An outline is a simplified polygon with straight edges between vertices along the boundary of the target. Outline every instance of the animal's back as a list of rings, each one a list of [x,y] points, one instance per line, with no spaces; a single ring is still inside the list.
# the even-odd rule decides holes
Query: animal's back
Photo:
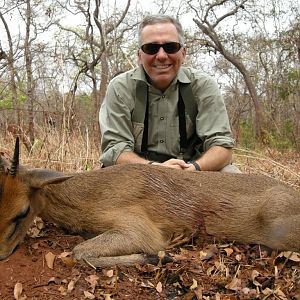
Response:
[[[233,174],[217,172],[186,172],[157,166],[139,165],[119,165],[94,171],[77,174],[72,178],[54,187],[70,204],[73,208],[73,216],[78,219],[84,228],[87,219],[98,219],[102,226],[111,226],[112,215],[131,213],[144,214],[156,223],[161,223],[163,227],[169,227],[175,223],[174,228],[196,226],[200,223],[205,223],[208,229],[219,219],[229,219],[234,227],[240,218],[249,219],[252,215],[250,210],[257,211],[267,201],[272,208],[272,201],[275,201],[275,210],[278,205],[277,193],[291,194],[291,201],[296,201],[296,196],[291,189],[286,187],[275,180],[264,176],[241,174]],[[58,200],[57,205],[61,205]],[[59,211],[64,211],[62,207]],[[275,195],[272,190],[276,191]]]

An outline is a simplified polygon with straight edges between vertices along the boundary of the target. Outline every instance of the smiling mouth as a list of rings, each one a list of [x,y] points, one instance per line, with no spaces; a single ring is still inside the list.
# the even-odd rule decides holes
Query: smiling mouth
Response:
[[[166,64],[162,65],[155,65],[154,67],[158,69],[163,70],[168,68],[172,65],[170,64]]]

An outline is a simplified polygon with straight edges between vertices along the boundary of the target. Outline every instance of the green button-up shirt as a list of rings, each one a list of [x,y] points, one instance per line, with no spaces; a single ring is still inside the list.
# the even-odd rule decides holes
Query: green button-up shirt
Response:
[[[100,110],[99,118],[102,137],[101,144],[102,154],[100,158],[101,162],[106,166],[115,164],[118,157],[123,151],[133,151],[137,153],[141,153],[141,148],[144,124],[138,123],[132,121],[132,113],[135,107],[136,91],[136,82],[139,80],[145,81],[149,87],[148,90],[149,112],[148,143],[148,150],[176,157],[179,157],[180,151],[180,145],[179,122],[177,106],[178,98],[178,82],[186,83],[190,83],[194,98],[197,103],[198,111],[194,123],[186,113],[186,123],[187,137],[192,136],[195,131],[203,142],[203,152],[207,151],[211,147],[217,145],[229,148],[234,147],[234,141],[231,136],[231,132],[226,109],[224,102],[217,84],[212,78],[194,69],[182,67],[173,81],[166,91],[162,92],[149,84],[146,79],[144,71],[140,66],[127,72],[123,73],[112,79],[108,87],[106,95]]]

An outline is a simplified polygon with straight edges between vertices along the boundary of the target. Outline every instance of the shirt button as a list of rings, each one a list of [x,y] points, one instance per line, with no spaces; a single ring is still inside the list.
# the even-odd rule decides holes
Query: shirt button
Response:
[[[162,98],[165,98],[165,95],[162,95]]]
[[[163,141],[161,138],[160,143],[164,143],[164,139]]]
[[[164,117],[160,117],[160,120],[164,120]]]

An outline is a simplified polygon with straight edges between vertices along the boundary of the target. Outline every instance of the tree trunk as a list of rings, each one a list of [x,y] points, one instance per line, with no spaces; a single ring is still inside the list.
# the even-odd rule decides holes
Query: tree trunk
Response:
[[[9,47],[9,51],[8,56],[1,48],[1,58],[6,59],[8,68],[10,75],[10,83],[12,95],[12,104],[14,111],[14,118],[13,123],[19,127],[19,129],[21,125],[20,108],[19,110],[18,100],[17,85],[15,79],[15,75],[16,73],[14,65],[13,49],[13,45],[11,36],[9,28],[6,21],[3,16],[3,15],[0,10],[0,18],[5,28],[6,33],[7,35],[7,39]]]
[[[24,43],[25,59],[26,70],[27,80],[27,85],[26,90],[28,105],[28,127],[29,139],[32,147],[34,143],[35,138],[34,125],[34,114],[33,110],[34,106],[34,88],[33,81],[32,64],[32,60],[30,48],[30,42],[31,44],[30,37],[31,15],[32,15],[31,8],[31,4],[30,0],[27,0],[26,3],[27,3],[26,12],[26,34]]]

